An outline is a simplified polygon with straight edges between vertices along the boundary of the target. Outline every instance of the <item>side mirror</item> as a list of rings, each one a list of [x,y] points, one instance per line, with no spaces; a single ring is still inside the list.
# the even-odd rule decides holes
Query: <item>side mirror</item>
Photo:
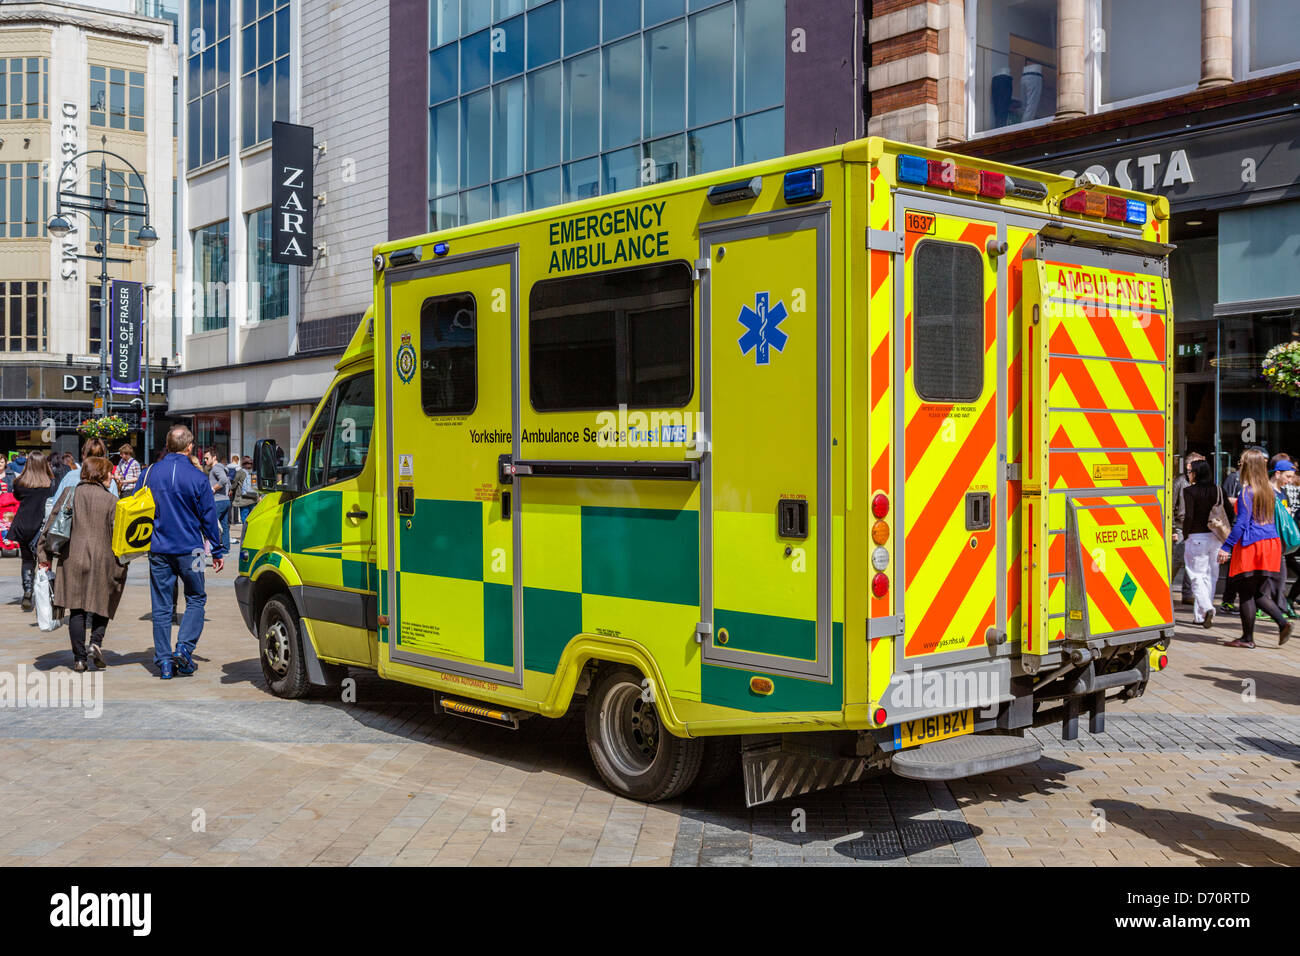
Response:
[[[260,439],[255,442],[254,458],[256,479],[259,490],[264,494],[278,490],[277,463],[277,444],[274,439]]]

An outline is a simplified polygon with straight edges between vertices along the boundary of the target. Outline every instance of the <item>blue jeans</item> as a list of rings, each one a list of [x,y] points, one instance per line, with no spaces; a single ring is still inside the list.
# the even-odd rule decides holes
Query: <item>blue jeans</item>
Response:
[[[230,549],[230,519],[231,502],[228,497],[218,494],[215,501],[216,514],[222,538],[221,547],[227,554]],[[212,551],[217,551],[214,542]]]
[[[155,665],[171,659],[175,653],[192,654],[203,629],[206,595],[202,565],[196,570],[193,564],[204,559],[204,555],[178,554],[162,554],[154,552],[149,555],[151,594],[151,613],[155,650]],[[183,586],[186,599],[186,608],[180,624],[175,652],[171,644],[171,631],[174,608],[174,587],[178,579]]]
[[[242,506],[239,508],[240,520],[241,525],[246,524],[248,516],[254,506],[252,504],[247,506]]]

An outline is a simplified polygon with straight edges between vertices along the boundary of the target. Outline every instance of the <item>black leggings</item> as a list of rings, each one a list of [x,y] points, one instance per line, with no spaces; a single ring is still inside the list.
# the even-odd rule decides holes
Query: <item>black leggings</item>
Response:
[[[106,627],[109,619],[105,616],[81,609],[70,610],[70,617],[68,622],[72,651],[76,661],[87,661],[87,651],[86,632],[90,631],[89,642],[102,646]]]
[[[1286,624],[1286,620],[1272,597],[1274,580],[1266,571],[1252,571],[1230,577],[1237,587],[1239,598],[1238,604],[1242,628],[1242,639],[1252,642],[1257,608],[1263,611],[1278,624],[1279,628]]]
[[[20,543],[20,551],[22,582],[25,590],[30,586],[33,579],[36,565],[36,554],[26,545]]]

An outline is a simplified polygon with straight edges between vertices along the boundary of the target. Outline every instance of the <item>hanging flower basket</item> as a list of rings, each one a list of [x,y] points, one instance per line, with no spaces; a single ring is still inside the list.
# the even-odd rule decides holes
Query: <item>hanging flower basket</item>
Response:
[[[1300,340],[1281,344],[1270,349],[1266,355],[1262,365],[1262,373],[1265,379],[1274,390],[1290,397],[1300,397]]]
[[[128,423],[122,417],[110,415],[98,418],[91,418],[82,422],[78,429],[79,433],[86,438],[94,437],[107,441],[125,438],[130,430]]]

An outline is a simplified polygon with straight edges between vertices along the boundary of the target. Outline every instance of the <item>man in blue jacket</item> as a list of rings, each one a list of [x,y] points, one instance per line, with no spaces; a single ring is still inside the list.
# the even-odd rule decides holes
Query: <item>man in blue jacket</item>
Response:
[[[197,669],[192,656],[203,627],[206,598],[204,580],[205,540],[211,544],[214,573],[223,570],[225,552],[217,519],[214,498],[206,475],[190,461],[194,439],[191,431],[183,426],[174,426],[165,438],[168,454],[149,468],[142,484],[152,492],[156,510],[149,560],[151,576],[151,606],[156,664],[161,679],[171,679],[174,674],[190,675]],[[175,582],[180,580],[186,597],[186,608],[180,624],[175,651],[170,644]]]

